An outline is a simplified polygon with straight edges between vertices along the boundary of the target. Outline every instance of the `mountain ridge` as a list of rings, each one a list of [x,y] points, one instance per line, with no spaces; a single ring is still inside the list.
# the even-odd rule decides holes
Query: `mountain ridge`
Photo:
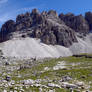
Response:
[[[3,25],[0,32],[0,48],[3,52],[5,57],[17,57],[21,58],[26,57],[35,57],[39,58],[52,57],[58,57],[63,56],[61,57],[68,56],[72,56],[73,54],[88,53],[92,53],[92,43],[91,39],[92,37],[90,32],[91,28],[91,20],[89,20],[89,15],[91,19],[91,13],[86,13],[84,18],[82,15],[75,16],[74,14],[62,14],[58,15],[55,10],[51,10],[48,12],[44,11],[40,13],[37,9],[33,9],[31,13],[27,12],[28,13],[18,15],[16,19],[16,21],[10,20],[8,21],[4,24]]]
[[[61,13],[61,14],[58,15],[56,11],[52,10],[48,11],[49,12],[44,11],[40,13],[37,9],[33,9],[31,13],[27,12],[28,13],[18,15],[16,19],[16,21],[10,20],[6,22],[2,26],[0,34],[0,42],[3,42],[13,38],[12,35],[13,33],[18,31],[24,35],[20,36],[24,38],[27,37],[36,38],[40,38],[43,43],[50,45],[50,44],[53,45],[59,45],[67,47],[71,46],[73,43],[78,42],[76,38],[76,32],[80,34],[85,35],[89,33],[91,28],[90,27],[90,23],[88,19],[88,17],[92,15],[91,12],[86,13],[84,18],[82,15],[75,16],[74,14],[68,13],[70,14],[65,14],[65,15]],[[25,36],[24,34],[25,32]]]
[[[48,11],[49,12],[44,11],[40,13],[37,9],[33,9],[31,13],[29,12],[24,13],[26,14],[21,14],[16,17],[16,21],[10,20],[6,21],[2,26],[0,33],[0,42],[2,42],[12,39],[14,35],[13,34],[17,32],[22,36],[19,37],[26,38],[26,37],[37,38],[41,40],[41,42],[42,42],[48,45],[59,45],[67,47],[69,47],[74,43],[78,42],[77,38],[75,37],[77,36],[76,33],[78,33],[82,36],[86,36],[90,31],[92,29],[91,26],[92,26],[91,23],[92,21],[90,19],[92,18],[92,14],[91,12],[87,12],[85,13],[85,17],[81,15],[79,15],[75,16],[75,15],[71,13],[65,14],[62,13],[58,15],[56,11],[52,10]]]

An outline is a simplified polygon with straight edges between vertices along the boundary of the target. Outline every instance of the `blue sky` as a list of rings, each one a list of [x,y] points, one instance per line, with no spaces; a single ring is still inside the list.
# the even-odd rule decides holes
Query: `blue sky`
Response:
[[[77,15],[81,13],[83,14],[87,11],[92,11],[92,0],[0,0],[0,25],[1,25],[6,21],[10,19],[15,19],[18,14],[23,13],[27,11],[31,11],[34,7],[35,8],[39,9],[39,11],[47,10],[47,11],[51,9],[53,9],[57,11],[59,13],[63,12],[64,13],[72,12],[73,13]]]

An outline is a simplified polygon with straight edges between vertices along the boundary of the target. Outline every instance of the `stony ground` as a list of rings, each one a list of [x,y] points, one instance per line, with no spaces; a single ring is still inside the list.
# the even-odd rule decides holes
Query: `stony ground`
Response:
[[[73,57],[66,57],[56,59],[34,60],[36,59],[21,60],[17,60],[13,58],[8,58],[0,57],[0,92],[91,92],[92,90],[92,58],[80,57],[75,57],[71,56]]]

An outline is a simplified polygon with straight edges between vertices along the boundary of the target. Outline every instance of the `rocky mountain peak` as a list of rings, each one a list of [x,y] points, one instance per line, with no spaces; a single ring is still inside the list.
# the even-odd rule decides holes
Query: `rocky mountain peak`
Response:
[[[91,21],[89,20],[89,16],[91,16],[91,13],[86,13],[85,17],[81,15],[79,15],[75,16],[75,15],[71,13],[65,14],[62,13],[58,15],[56,11],[52,10],[48,11],[49,12],[43,11],[41,14],[37,9],[33,9],[31,13],[29,12],[24,13],[26,14],[21,14],[16,17],[16,21],[10,20],[4,23],[1,29],[0,36],[0,41],[2,42],[6,41],[15,37],[15,35],[12,35],[17,32],[17,33],[22,34],[18,36],[21,37],[26,37],[39,38],[41,41],[42,42],[49,45],[49,44],[56,45],[61,45],[67,47],[71,46],[74,42],[78,42],[76,37],[76,33],[75,32],[81,33],[86,35],[89,31],[90,28],[91,30],[91,24],[90,26]]]
[[[39,14],[41,13],[37,10],[39,9],[34,8],[36,9],[33,9],[31,14]]]
[[[48,15],[52,15],[53,16],[58,17],[58,15],[56,11],[52,10],[50,10],[49,12],[48,10]]]
[[[81,15],[76,16],[73,14],[69,13],[67,14],[63,15],[65,14],[61,14],[59,15],[60,19],[64,21],[67,26],[68,26],[77,32],[81,33],[86,34],[89,32],[89,26],[85,18]]]
[[[31,13],[27,12],[25,14],[21,14],[17,16],[16,21],[17,22],[19,22],[26,18],[29,18],[31,15]]]

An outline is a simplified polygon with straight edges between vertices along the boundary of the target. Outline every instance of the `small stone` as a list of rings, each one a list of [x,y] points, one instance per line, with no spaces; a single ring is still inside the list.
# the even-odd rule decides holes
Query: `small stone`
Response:
[[[6,67],[8,64],[9,66],[9,62],[5,62]]]
[[[61,88],[58,84],[50,83],[48,83],[48,86],[51,87]]]
[[[12,80],[11,79],[11,77],[10,76],[6,76],[5,80],[8,81]]]
[[[83,75],[82,77],[81,75],[81,78],[85,78],[87,77]]]
[[[62,78],[62,82],[69,81],[73,79],[69,76],[65,76],[63,77]]]
[[[31,85],[35,83],[35,81],[31,79],[27,79],[29,80],[24,80],[23,83],[25,85]]]
[[[5,89],[3,92],[7,92]]]

